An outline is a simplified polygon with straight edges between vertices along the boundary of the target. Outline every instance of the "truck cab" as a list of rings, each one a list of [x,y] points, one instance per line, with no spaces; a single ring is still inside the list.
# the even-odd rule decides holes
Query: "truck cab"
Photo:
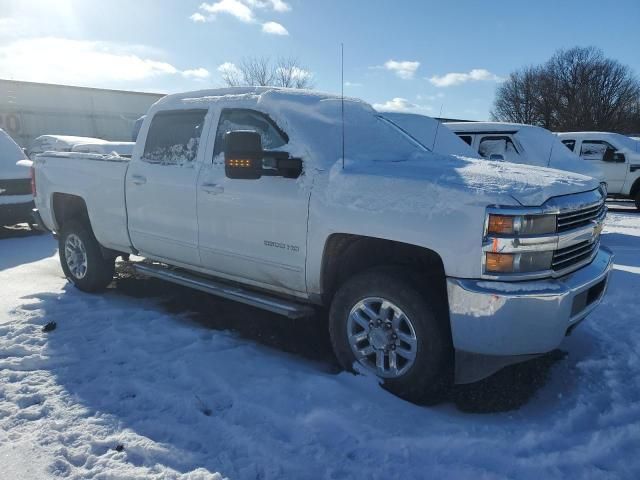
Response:
[[[634,199],[636,208],[640,210],[640,141],[619,134],[606,132],[563,132],[557,134],[563,144],[587,163],[598,166],[604,173],[608,188],[608,194],[613,197]]]

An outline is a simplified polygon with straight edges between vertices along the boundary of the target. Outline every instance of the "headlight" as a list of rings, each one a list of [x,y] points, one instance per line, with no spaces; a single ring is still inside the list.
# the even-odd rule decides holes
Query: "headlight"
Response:
[[[556,232],[556,215],[551,214],[545,215],[513,215],[489,214],[487,229],[487,234],[492,235],[514,235],[518,236],[525,235],[534,235],[551,234]]]
[[[486,252],[485,269],[487,273],[526,273],[544,271],[551,268],[553,253],[552,251],[544,251],[540,252],[512,253],[500,253]]]
[[[489,275],[505,275],[530,274],[547,271],[552,268],[553,252],[557,243],[556,233],[557,229],[557,216],[553,214],[508,214],[495,211],[488,213],[486,222],[484,244],[484,272]]]

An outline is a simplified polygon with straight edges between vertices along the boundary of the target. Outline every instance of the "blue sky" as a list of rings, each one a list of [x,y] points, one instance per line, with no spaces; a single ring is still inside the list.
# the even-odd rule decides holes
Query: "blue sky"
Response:
[[[221,86],[220,65],[236,63],[246,56],[297,57],[312,76],[317,90],[340,92],[339,54],[341,41],[345,43],[345,93],[384,107],[439,115],[473,119],[487,119],[497,83],[516,68],[545,61],[559,48],[593,45],[602,49],[605,54],[631,66],[640,76],[640,1],[477,1],[287,0],[219,0],[203,1],[137,0],[0,0],[0,78],[148,91],[170,92]]]

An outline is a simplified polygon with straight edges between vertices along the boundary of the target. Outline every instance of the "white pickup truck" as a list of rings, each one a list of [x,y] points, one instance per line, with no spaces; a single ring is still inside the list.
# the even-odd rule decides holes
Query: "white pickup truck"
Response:
[[[608,196],[620,198],[629,198],[635,201],[636,208],[640,211],[640,141],[623,135],[607,132],[566,132],[556,134],[566,147],[580,156],[586,163],[599,166],[604,172],[608,188]]]
[[[50,153],[35,157],[36,204],[44,225],[58,235],[61,265],[68,279],[83,291],[99,291],[112,281],[115,257],[136,254],[147,259],[133,264],[139,272],[302,320],[320,306],[329,307],[328,324],[335,353],[345,369],[376,374],[387,389],[406,399],[419,400],[452,380],[470,383],[505,366],[557,348],[564,336],[598,305],[606,288],[613,257],[598,241],[606,211],[600,184],[591,178],[550,169],[437,155],[361,101],[345,99],[343,123],[339,96],[271,88],[250,87],[184,93],[164,97],[149,109],[131,159],[76,153]]]

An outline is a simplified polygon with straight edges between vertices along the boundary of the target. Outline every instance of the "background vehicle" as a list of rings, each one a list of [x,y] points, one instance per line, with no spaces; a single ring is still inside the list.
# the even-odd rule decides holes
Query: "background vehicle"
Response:
[[[122,157],[130,158],[132,154],[135,142],[102,142],[100,143],[82,143],[74,145],[71,149],[72,152],[92,153],[97,154],[107,155],[115,153]]]
[[[4,130],[0,129],[0,226],[26,222],[31,224],[32,220],[33,198],[31,192],[31,182],[28,168],[16,164],[21,160],[25,160],[26,156],[21,148]]]
[[[424,146],[435,153],[446,154],[459,155],[472,158],[478,158],[478,153],[474,150],[465,142],[459,138],[454,134],[439,121],[424,115],[408,113],[388,112],[382,112],[383,116],[391,121],[419,141]]]
[[[540,127],[513,123],[481,122],[458,122],[444,124],[460,138],[474,149],[483,158],[492,160],[503,161],[553,168],[581,174],[595,178],[602,183],[606,182],[604,174],[598,166],[587,164],[578,157],[567,150],[553,133]]]
[[[34,159],[36,155],[49,151],[66,152],[70,152],[75,145],[84,144],[91,144],[95,145],[109,143],[105,140],[96,138],[59,135],[41,135],[33,141],[31,148],[27,151],[29,158]]]
[[[600,246],[599,236],[606,210],[603,193],[595,179],[532,167],[433,154],[362,101],[345,100],[343,125],[340,98],[315,92],[257,87],[191,92],[169,96],[153,105],[144,121],[131,160],[76,153],[52,153],[35,157],[36,203],[45,226],[58,234],[61,265],[67,277],[80,289],[93,292],[104,288],[112,281],[115,257],[134,253],[148,260],[134,265],[139,272],[295,318],[307,316],[319,305],[328,307],[330,333],[335,353],[345,369],[369,372],[380,377],[385,388],[406,399],[419,400],[450,381],[471,382],[507,365],[556,348],[567,332],[593,310],[603,296],[611,267],[611,254]]]
[[[636,207],[640,210],[640,142],[620,134],[604,132],[565,132],[557,134],[566,147],[577,154],[588,163],[598,165],[604,172],[608,188],[608,194],[613,197],[628,198],[635,200]]]

